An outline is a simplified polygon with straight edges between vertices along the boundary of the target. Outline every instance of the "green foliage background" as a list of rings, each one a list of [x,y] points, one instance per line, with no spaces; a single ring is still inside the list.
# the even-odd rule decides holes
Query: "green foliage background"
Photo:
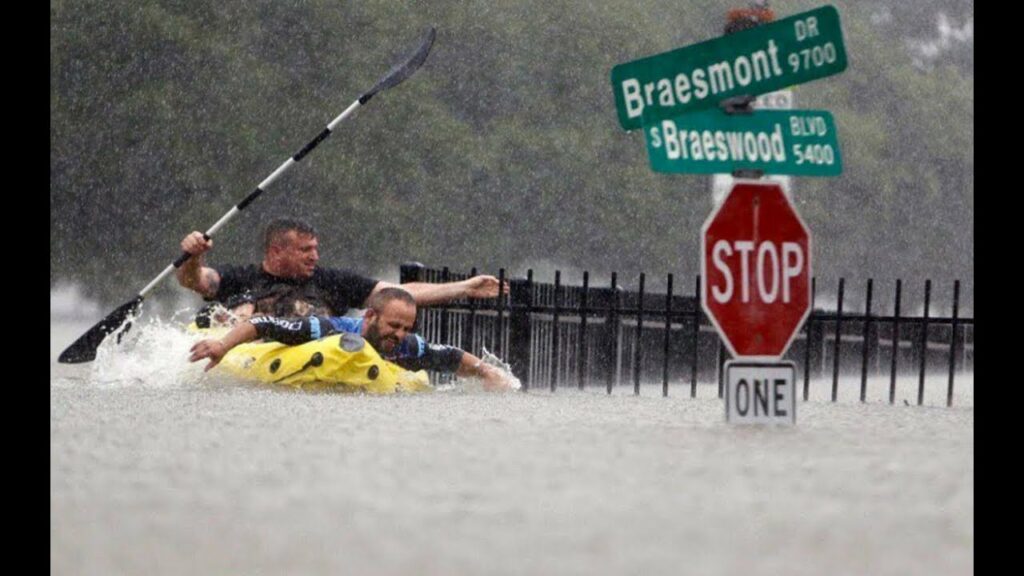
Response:
[[[73,279],[110,303],[126,300],[178,255],[178,240],[191,230],[207,228],[317,132],[418,42],[428,23],[438,27],[436,46],[425,66],[410,81],[377,97],[220,233],[210,262],[257,261],[259,228],[283,213],[308,219],[321,231],[322,263],[378,275],[410,260],[467,271],[472,266],[494,273],[503,266],[517,272],[563,268],[571,281],[583,268],[605,278],[614,270],[628,287],[643,270],[655,287],[671,271],[686,286],[699,271],[699,229],[711,208],[708,177],[655,174],[649,169],[642,134],[618,128],[609,73],[615,64],[719,36],[730,2],[524,0],[519,2],[259,1],[236,3],[139,0],[51,1],[51,284]],[[962,279],[968,306],[973,285],[973,58],[916,67],[897,25],[873,21],[872,2],[834,2],[842,17],[850,65],[844,74],[795,88],[798,107],[829,109],[836,117],[846,172],[839,178],[795,180],[797,206],[814,234],[816,274],[822,287],[845,275],[851,287],[901,278],[916,292],[928,277],[947,301],[953,278]],[[809,1],[773,2],[780,18],[821,5]]]

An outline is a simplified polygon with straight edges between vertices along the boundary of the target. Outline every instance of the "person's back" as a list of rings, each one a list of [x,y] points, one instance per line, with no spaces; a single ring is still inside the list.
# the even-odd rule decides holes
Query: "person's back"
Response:
[[[324,316],[334,316],[332,308],[321,296],[319,291],[312,285],[296,286],[291,284],[277,283],[262,288],[258,286],[253,289],[230,297],[223,303],[218,301],[210,302],[201,308],[195,315],[196,327],[203,328],[214,326],[233,325],[238,322],[246,320],[255,315],[266,315],[278,317]]]

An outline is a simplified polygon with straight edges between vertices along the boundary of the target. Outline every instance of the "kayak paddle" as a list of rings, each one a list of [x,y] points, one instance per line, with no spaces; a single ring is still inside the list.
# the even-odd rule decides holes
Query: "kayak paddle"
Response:
[[[298,162],[329,136],[339,123],[379,92],[397,85],[410,77],[426,60],[435,38],[436,30],[431,26],[416,51],[392,68],[368,91],[364,93],[322,131],[293,156],[289,158],[240,202],[205,232],[204,236],[208,240],[224,225],[256,199],[279,177],[292,166]],[[182,265],[192,256],[184,251],[178,258],[145,287],[130,301],[120,306],[85,333],[60,354],[58,361],[62,363],[78,363],[89,362],[95,359],[98,347],[107,336],[118,330],[117,339],[118,343],[131,325],[131,320],[139,309],[146,295],[167,276]]]

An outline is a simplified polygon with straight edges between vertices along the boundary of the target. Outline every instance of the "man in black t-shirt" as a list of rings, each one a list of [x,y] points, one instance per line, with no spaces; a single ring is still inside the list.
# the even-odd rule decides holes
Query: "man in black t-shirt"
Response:
[[[206,240],[201,232],[194,231],[181,241],[182,249],[193,256],[175,272],[180,285],[198,293],[207,300],[224,302],[234,297],[247,296],[256,299],[264,298],[282,286],[300,290],[306,294],[313,305],[310,312],[342,316],[351,308],[363,308],[368,297],[385,288],[397,285],[367,277],[346,269],[324,268],[318,266],[319,255],[316,231],[305,222],[289,219],[278,219],[269,224],[264,234],[264,258],[261,264],[220,266],[216,268],[204,266],[204,254],[212,248],[212,240]],[[494,276],[481,275],[462,281],[442,284],[408,283],[400,285],[413,296],[418,305],[427,305],[462,298],[493,298],[499,294],[499,282]]]

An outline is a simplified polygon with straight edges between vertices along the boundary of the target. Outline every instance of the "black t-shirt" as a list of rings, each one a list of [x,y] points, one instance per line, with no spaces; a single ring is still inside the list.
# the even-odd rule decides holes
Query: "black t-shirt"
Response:
[[[310,278],[281,278],[272,275],[263,270],[261,265],[251,264],[244,266],[227,265],[216,268],[221,278],[220,285],[214,300],[224,302],[233,297],[249,294],[257,298],[264,294],[284,286],[294,287],[303,291],[311,300],[318,300],[330,308],[331,315],[343,316],[350,308],[362,308],[366,300],[378,282],[374,279],[360,275],[349,270],[317,267]]]

